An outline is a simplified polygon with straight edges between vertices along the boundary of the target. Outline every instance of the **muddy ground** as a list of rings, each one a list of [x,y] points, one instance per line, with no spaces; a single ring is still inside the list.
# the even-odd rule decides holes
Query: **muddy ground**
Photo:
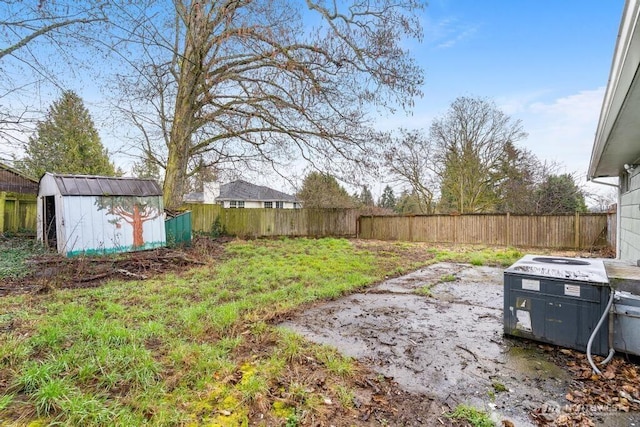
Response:
[[[424,401],[426,396],[434,403],[417,415],[427,425],[439,425],[442,408],[453,408],[459,404],[468,404],[486,410],[498,424],[519,426],[540,425],[569,425],[640,426],[637,368],[619,356],[604,373],[604,377],[593,377],[583,354],[550,346],[504,337],[502,315],[502,269],[450,263],[439,263],[404,276],[388,280],[363,292],[316,306],[282,324],[301,333],[312,341],[333,346],[385,376],[393,378],[401,388]],[[430,285],[430,295],[417,291]]]
[[[447,263],[440,263],[402,277],[391,279],[357,294],[317,306],[292,318],[285,325],[301,332],[313,341],[332,345],[361,362],[362,372],[353,379],[351,386],[357,396],[354,402],[356,415],[347,413],[341,420],[329,410],[315,425],[400,425],[404,426],[441,425],[466,425],[447,418],[444,414],[460,403],[467,403],[490,411],[497,423],[511,421],[516,426],[539,425],[566,425],[640,426],[639,404],[640,371],[637,364],[629,364],[619,357],[605,371],[606,379],[593,379],[584,355],[550,346],[504,338],[502,334],[502,269]],[[53,289],[95,287],[113,278],[143,280],[171,271],[176,272],[225,257],[224,245],[229,239],[197,238],[188,250],[166,248],[103,258],[64,258],[54,255],[38,256],[29,261],[29,274],[23,278],[0,280],[0,296],[18,293],[43,293]],[[299,375],[315,375],[316,366],[300,367]],[[386,244],[367,242],[367,247],[388,250]],[[417,294],[416,290],[431,285],[430,295]],[[424,260],[425,253],[419,251],[416,256]]]
[[[87,288],[99,286],[109,280],[115,279],[128,280],[145,280],[167,272],[176,272],[190,266],[204,265],[213,259],[218,259],[224,256],[224,244],[228,242],[229,238],[210,239],[205,237],[196,237],[190,248],[161,248],[150,250],[124,253],[103,257],[77,257],[67,258],[55,253],[48,253],[36,255],[27,261],[28,274],[21,277],[0,279],[0,297],[12,294],[29,293],[34,294],[45,293],[53,289]]]

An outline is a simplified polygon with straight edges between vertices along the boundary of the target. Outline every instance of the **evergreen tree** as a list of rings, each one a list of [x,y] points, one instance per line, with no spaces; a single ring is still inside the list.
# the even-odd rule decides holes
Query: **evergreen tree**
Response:
[[[423,213],[420,206],[420,201],[418,197],[415,192],[411,192],[411,193],[406,190],[404,190],[398,199],[396,204],[395,211],[400,214],[419,214]]]
[[[579,188],[570,174],[564,174],[560,175],[549,175],[546,179],[538,188],[536,192],[537,213],[546,214],[571,213],[578,212],[586,212],[587,210],[583,192]]]
[[[479,98],[460,97],[453,102],[444,117],[433,121],[430,131],[430,138],[433,142],[437,153],[437,162],[441,170],[440,211],[465,213],[478,212],[490,212],[496,210],[499,200],[498,188],[503,176],[498,172],[504,163],[505,153],[518,141],[526,136],[519,120],[514,120],[496,107],[495,103]]]
[[[396,199],[392,188],[388,184],[384,189],[382,195],[380,199],[379,206],[383,208],[394,210],[396,207]]]
[[[498,197],[498,202],[496,208],[497,212],[507,212],[521,214],[531,213],[535,211],[535,201],[532,195],[535,191],[537,170],[542,169],[540,163],[536,157],[528,150],[515,147],[512,143],[506,143],[504,152],[499,169],[495,172],[496,188],[496,193]]]
[[[117,174],[114,165],[110,162],[107,150],[103,147],[92,119],[81,98],[72,91],[65,91],[59,100],[55,102],[48,110],[45,120],[37,124],[36,132],[29,140],[26,147],[26,157],[20,161],[20,168],[30,175],[36,177],[40,177],[46,172],[113,176]]]
[[[375,205],[373,197],[371,192],[368,187],[368,186],[364,185],[361,192],[359,196],[359,200],[362,205],[365,206],[373,206]]]
[[[160,169],[157,163],[156,163],[149,157],[144,157],[138,161],[133,164],[131,173],[136,177],[139,178],[153,179],[160,182]]]
[[[304,179],[302,187],[297,196],[302,201],[305,208],[350,208],[354,207],[354,200],[332,175],[315,171],[309,173]]]

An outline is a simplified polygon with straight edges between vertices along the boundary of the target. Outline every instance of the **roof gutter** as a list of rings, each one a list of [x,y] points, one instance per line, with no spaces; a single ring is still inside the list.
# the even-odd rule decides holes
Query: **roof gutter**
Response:
[[[635,30],[640,19],[640,0],[626,0],[617,38],[608,81],[602,105],[588,171],[588,177],[595,177],[603,154],[616,119],[620,113],[629,87],[634,78],[638,62],[638,52],[634,49],[639,40]]]
[[[589,177],[588,180],[590,182],[594,182],[592,183],[604,185],[620,189],[620,185],[596,180],[595,178]]]

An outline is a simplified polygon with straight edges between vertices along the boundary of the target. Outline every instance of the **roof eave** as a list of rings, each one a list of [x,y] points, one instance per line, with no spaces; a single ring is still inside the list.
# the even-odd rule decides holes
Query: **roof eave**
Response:
[[[617,125],[622,126],[619,120],[625,109],[632,114],[635,108],[624,108],[635,98],[640,99],[640,88],[635,80],[640,62],[640,31],[638,27],[638,21],[640,10],[640,2],[636,0],[627,0],[624,9],[617,40],[608,83],[603,101],[588,171],[589,178],[608,177],[619,176],[623,169],[624,163],[628,161],[629,146],[638,142],[617,138],[613,131]]]

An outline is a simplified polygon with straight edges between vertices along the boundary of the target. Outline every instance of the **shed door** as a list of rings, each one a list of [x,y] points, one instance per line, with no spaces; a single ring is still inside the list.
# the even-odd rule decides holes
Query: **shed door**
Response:
[[[44,216],[43,214],[44,222],[44,229],[45,243],[49,248],[57,249],[57,234],[56,223],[55,200],[55,196],[46,196],[43,198],[44,210]]]

